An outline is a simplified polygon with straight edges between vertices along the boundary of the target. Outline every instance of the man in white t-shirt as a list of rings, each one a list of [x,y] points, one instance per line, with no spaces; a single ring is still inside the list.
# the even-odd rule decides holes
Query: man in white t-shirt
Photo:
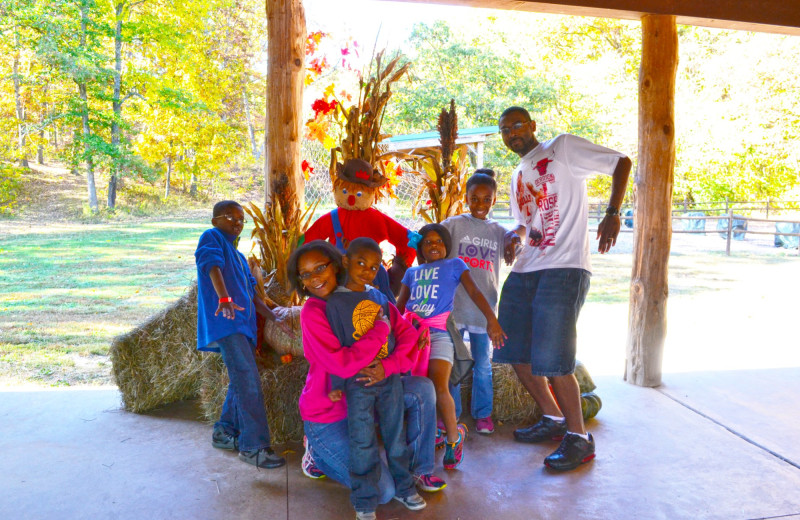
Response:
[[[585,180],[590,176],[604,174],[612,176],[612,192],[605,216],[598,226],[599,252],[604,254],[615,244],[620,228],[619,209],[624,197],[631,165],[630,159],[622,153],[597,145],[577,136],[565,134],[539,144],[535,136],[536,124],[524,108],[511,106],[499,118],[500,133],[507,147],[520,156],[521,162],[512,175],[510,206],[518,227],[505,237],[506,260],[512,261],[521,242],[522,248],[501,292],[498,314],[499,321],[508,338],[503,348],[494,352],[494,362],[512,364],[519,379],[543,412],[542,420],[532,426],[515,430],[515,439],[522,442],[562,441],[557,450],[544,459],[545,465],[556,470],[569,470],[593,459],[595,452],[594,438],[585,430],[581,408],[579,387],[575,376],[576,322],[588,290],[591,273],[588,230],[588,199]],[[555,398],[548,388],[549,378]]]

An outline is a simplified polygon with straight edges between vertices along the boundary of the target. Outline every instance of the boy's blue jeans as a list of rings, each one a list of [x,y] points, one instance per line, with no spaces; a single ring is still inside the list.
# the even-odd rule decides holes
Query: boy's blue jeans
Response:
[[[402,380],[406,423],[406,442],[409,452],[411,473],[415,475],[431,474],[434,468],[434,447],[436,423],[435,392],[432,382],[427,377],[403,376]],[[328,477],[351,488],[349,469],[350,451],[347,418],[331,423],[304,422],[304,428],[315,463]],[[388,503],[396,494],[393,479],[383,462],[378,485],[378,503]]]
[[[471,415],[476,420],[491,416],[493,408],[493,381],[491,357],[492,348],[488,334],[469,332],[470,346],[474,362],[473,371],[471,406]],[[450,391],[455,403],[457,419],[462,412],[461,391],[461,385],[450,385]],[[462,334],[466,331],[462,330]]]
[[[346,379],[344,392],[347,400],[347,417],[350,442],[350,458],[351,502],[357,512],[373,512],[377,508],[379,496],[379,479],[382,472],[379,446],[375,430],[375,421],[376,413],[384,445],[389,472],[394,482],[396,496],[406,497],[414,493],[414,483],[409,470],[409,460],[403,425],[404,407],[402,385],[399,375],[395,374],[372,386],[367,386],[357,380],[359,376]]]
[[[230,434],[239,436],[239,451],[253,451],[270,446],[271,442],[261,386],[261,381],[254,356],[255,346],[251,340],[242,334],[233,334],[217,341],[230,381],[219,421],[214,425],[221,427]]]

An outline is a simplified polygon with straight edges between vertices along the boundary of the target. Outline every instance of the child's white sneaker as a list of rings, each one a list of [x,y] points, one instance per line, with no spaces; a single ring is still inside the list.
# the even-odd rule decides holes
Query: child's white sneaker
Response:
[[[356,515],[356,520],[377,520],[376,514],[374,511],[370,512],[358,512],[357,510]]]
[[[427,505],[425,501],[417,492],[407,497],[403,497],[395,496],[394,499],[400,502],[407,508],[414,511],[423,509]]]

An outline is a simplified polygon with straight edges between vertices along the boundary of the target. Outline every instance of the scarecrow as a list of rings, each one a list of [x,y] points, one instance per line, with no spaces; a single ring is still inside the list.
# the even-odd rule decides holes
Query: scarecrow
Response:
[[[379,243],[387,241],[396,248],[395,259],[390,270],[394,279],[396,271],[401,279],[406,267],[411,265],[416,257],[416,249],[408,245],[410,231],[392,218],[373,207],[374,202],[382,196],[381,189],[388,183],[388,178],[377,170],[367,161],[351,157],[343,163],[336,163],[335,176],[333,180],[334,198],[337,208],[322,216],[311,225],[305,233],[305,242],[318,239],[327,240],[336,245],[339,250],[344,253],[350,240],[360,237],[369,237]],[[376,279],[377,288],[382,292],[394,303],[395,298],[391,289],[389,275],[383,265]]]

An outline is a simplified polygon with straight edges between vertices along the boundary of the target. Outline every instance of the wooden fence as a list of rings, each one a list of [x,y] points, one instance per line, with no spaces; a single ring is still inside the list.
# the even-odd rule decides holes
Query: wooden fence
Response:
[[[673,204],[672,221],[693,222],[678,229],[673,225],[673,233],[703,234],[710,233],[718,233],[726,239],[726,255],[730,255],[732,239],[746,234],[761,235],[768,235],[798,238],[797,252],[800,257],[800,233],[785,232],[778,229],[777,224],[790,224],[800,228],[800,220],[782,219],[778,215],[787,211],[797,215],[800,201],[785,201],[768,199],[764,201],[728,201],[686,204],[679,203]],[[493,209],[492,218],[501,221],[511,221],[508,199],[497,201]],[[634,220],[632,204],[624,204],[621,210],[621,218],[624,224],[620,230],[624,233],[632,233]],[[595,225],[603,218],[606,207],[606,203],[589,203],[589,221]],[[707,230],[705,226],[706,221],[726,221],[724,225],[713,230]],[[763,218],[751,216],[753,213],[764,214]],[[771,224],[774,230],[759,224]],[[758,224],[755,228],[748,224],[752,222]],[[595,227],[590,233],[597,232]],[[774,218],[769,218],[771,212]]]

